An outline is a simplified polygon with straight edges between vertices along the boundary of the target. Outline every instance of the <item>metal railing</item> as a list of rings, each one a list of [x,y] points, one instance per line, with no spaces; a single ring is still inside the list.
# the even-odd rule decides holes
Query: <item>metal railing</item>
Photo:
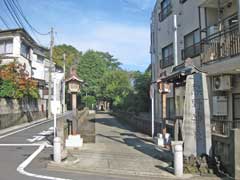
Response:
[[[239,55],[240,55],[240,34],[238,28],[238,24],[235,24],[235,25],[224,30],[213,34],[202,40],[202,45],[201,64],[205,64],[219,60],[232,57]]]
[[[213,134],[228,136],[230,135],[230,130],[234,128],[240,128],[240,120],[234,120],[232,121],[226,120],[212,119],[211,122],[211,129]]]
[[[170,4],[168,5],[164,8],[163,8],[159,14],[159,21],[161,22],[166,18],[172,13],[172,5]]]
[[[169,66],[174,65],[174,59],[173,55],[169,55],[169,56],[164,58],[161,60],[160,61],[160,68],[165,68]]]
[[[191,45],[193,46],[186,47],[186,48],[182,50],[182,59],[185,60],[188,58],[193,58],[200,55],[201,51],[201,44],[200,42],[198,43]]]

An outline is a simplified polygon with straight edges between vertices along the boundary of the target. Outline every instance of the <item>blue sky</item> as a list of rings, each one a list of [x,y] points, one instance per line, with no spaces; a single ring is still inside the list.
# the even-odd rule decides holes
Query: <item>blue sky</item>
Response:
[[[45,32],[49,31],[50,27],[54,27],[56,34],[55,40],[57,45],[63,43],[72,45],[81,51],[85,51],[89,49],[104,51],[108,51],[122,62],[124,69],[131,70],[139,70],[144,71],[150,63],[149,44],[150,46],[150,20],[151,12],[155,2],[155,0],[37,0],[18,0],[22,7],[25,14],[33,26],[41,32]],[[2,1],[0,3],[0,14],[12,28],[17,26],[12,21]],[[49,46],[49,37],[43,36],[37,36],[37,39],[45,46]],[[0,28],[4,28],[4,26],[0,20]]]

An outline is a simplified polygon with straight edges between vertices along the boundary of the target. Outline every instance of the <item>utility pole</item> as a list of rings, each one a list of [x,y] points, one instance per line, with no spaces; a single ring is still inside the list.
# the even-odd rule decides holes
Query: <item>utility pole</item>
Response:
[[[50,45],[50,59],[49,74],[49,83],[48,90],[49,88],[48,97],[48,118],[49,118],[53,117],[51,115],[51,105],[52,89],[52,76],[51,72],[52,73],[53,57],[53,53],[54,37],[54,32],[52,27],[51,29],[51,33],[50,31],[51,36]]]
[[[66,74],[65,76],[66,72],[66,55],[64,52],[63,57],[63,68],[64,74],[63,85],[62,89],[63,87],[63,92],[62,90],[63,94],[62,98],[63,98],[62,102],[62,106],[63,108],[62,113],[64,113],[65,107],[65,80]]]

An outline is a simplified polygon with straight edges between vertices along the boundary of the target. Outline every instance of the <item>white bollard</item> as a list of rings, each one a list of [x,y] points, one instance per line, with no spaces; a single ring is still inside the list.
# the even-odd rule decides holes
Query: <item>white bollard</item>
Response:
[[[180,177],[183,175],[183,145],[181,144],[184,144],[180,141],[181,142],[176,142],[175,140],[174,145],[174,172],[175,176]]]
[[[58,163],[62,162],[61,161],[61,138],[59,137],[55,137],[54,140],[54,161]]]

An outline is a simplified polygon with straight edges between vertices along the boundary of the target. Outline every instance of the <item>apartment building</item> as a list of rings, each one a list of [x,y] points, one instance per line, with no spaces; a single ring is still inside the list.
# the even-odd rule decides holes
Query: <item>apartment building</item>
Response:
[[[239,165],[240,159],[236,156],[237,148],[236,139],[239,135],[239,123],[240,118],[238,108],[240,104],[240,63],[239,59],[240,51],[240,42],[238,16],[239,10],[238,0],[157,0],[152,14],[151,25],[151,45],[150,49],[152,61],[152,82],[156,83],[155,94],[155,121],[160,121],[162,125],[162,133],[169,132],[174,140],[184,140],[184,146],[187,156],[191,152],[196,155],[204,152],[211,155],[218,155],[231,174],[236,177],[238,171],[234,169]],[[189,137],[197,136],[195,139]]]
[[[61,93],[58,93],[57,98],[58,103],[56,105],[51,102],[52,106],[57,106],[58,111],[56,112],[61,113],[62,111],[62,102],[60,102],[62,95],[63,90],[62,90],[64,79],[64,74],[62,68],[57,68],[55,64],[50,62],[47,56],[49,53],[49,49],[43,47],[36,43],[32,37],[28,33],[28,32],[23,29],[9,29],[0,31],[0,65],[7,64],[14,61],[24,65],[25,68],[28,73],[29,77],[37,81],[38,82],[38,86],[40,98],[42,100],[45,102],[38,108],[45,112],[47,109],[48,92],[49,92],[48,88],[49,80],[49,68],[52,63],[52,78],[51,82],[53,83],[55,78],[57,82],[57,86]],[[52,96],[51,98],[53,102],[53,85],[52,88]]]

